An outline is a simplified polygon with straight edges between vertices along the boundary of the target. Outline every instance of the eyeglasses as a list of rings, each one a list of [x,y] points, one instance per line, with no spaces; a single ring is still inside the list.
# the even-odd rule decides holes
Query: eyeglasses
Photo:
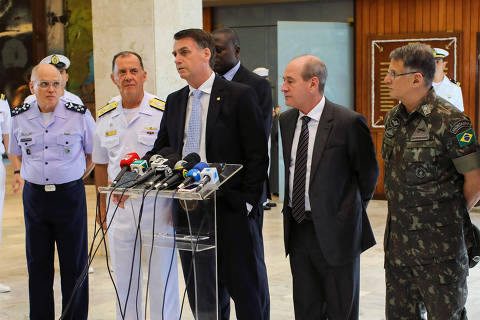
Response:
[[[60,87],[61,83],[60,81],[37,81],[35,82],[40,88],[45,89],[49,88],[51,86],[56,89]]]
[[[394,80],[397,76],[398,77],[411,74],[417,73],[421,73],[423,75],[421,72],[417,71],[408,72],[404,73],[396,74],[395,72],[391,70],[387,70],[387,74],[389,74]]]

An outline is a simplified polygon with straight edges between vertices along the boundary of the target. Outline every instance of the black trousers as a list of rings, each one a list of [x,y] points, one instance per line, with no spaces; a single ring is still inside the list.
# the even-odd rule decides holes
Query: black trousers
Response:
[[[46,192],[37,188],[26,182],[23,191],[23,199],[26,234],[26,253],[29,278],[30,320],[43,319],[55,319],[53,286],[54,276],[54,246],[57,246],[61,278],[62,302],[63,311],[71,297],[76,282],[87,264],[87,213],[84,182],[80,180],[67,188],[59,191]],[[65,319],[87,319],[88,311],[88,276],[78,289]]]
[[[270,310],[267,274],[263,256],[263,241],[259,229],[259,213],[256,207],[248,217],[245,208],[244,212],[232,211],[231,207],[222,200],[217,200],[217,254],[218,288],[218,319],[228,320],[230,313],[230,296],[235,303],[236,317],[241,320],[270,319]],[[191,271],[193,265],[191,252],[185,251],[180,251],[180,256],[185,279],[188,279],[187,291],[192,312],[196,315],[196,304],[198,299],[198,314],[213,320],[213,315],[209,317],[208,311],[215,309],[215,285],[214,281],[215,271],[215,260],[212,250],[199,252],[195,253],[196,279],[199,292],[195,296],[193,270]],[[200,220],[195,221],[196,217],[201,217],[201,214],[191,214],[191,223],[197,225],[201,224]],[[177,215],[177,222],[184,223]],[[176,224],[177,230],[182,227]]]
[[[295,319],[300,320],[308,319],[349,320],[359,319],[359,256],[350,264],[339,266],[332,266],[327,263],[316,238],[313,222],[305,220],[299,224],[292,222],[290,238],[290,262],[293,279],[293,292]]]

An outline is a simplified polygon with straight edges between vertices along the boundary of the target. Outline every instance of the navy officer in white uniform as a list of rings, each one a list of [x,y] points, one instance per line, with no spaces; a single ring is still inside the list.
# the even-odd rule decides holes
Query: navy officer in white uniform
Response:
[[[39,64],[33,68],[30,84],[30,91],[36,96],[36,100],[13,109],[10,136],[9,152],[17,158],[16,171],[21,163],[20,175],[14,175],[18,185],[25,181],[23,189],[23,201],[26,232],[26,250],[29,284],[30,319],[55,319],[53,286],[54,276],[54,249],[56,244],[58,254],[61,277],[62,299],[62,313],[71,297],[72,303],[64,319],[87,319],[88,309],[88,276],[72,297],[76,283],[87,264],[87,210],[84,184],[82,178],[87,167],[92,162],[93,140],[95,123],[89,111],[84,106],[61,99],[62,91],[62,78],[58,69],[49,64]]]
[[[458,82],[454,80],[449,79],[445,74],[445,70],[447,63],[444,59],[449,55],[448,51],[440,48],[433,48],[433,53],[435,60],[435,73],[434,78],[432,84],[436,94],[446,100],[452,104],[461,111],[464,111],[462,92]]]
[[[142,239],[147,270],[150,261],[149,291],[150,319],[179,319],[179,304],[177,259],[176,252],[170,248],[162,248],[157,245],[152,246],[151,233],[173,235],[173,227],[171,223],[172,211],[172,199],[159,198],[156,200],[155,219],[153,218],[155,199],[151,197],[145,198],[140,225],[141,234],[137,236],[137,229],[140,219],[139,213],[142,202],[141,197],[135,199],[129,198],[120,202],[119,207],[112,202],[106,212],[104,196],[100,205],[101,221],[105,221],[105,212],[107,217],[107,225],[111,223],[108,232],[110,254],[112,261],[116,286],[120,301],[120,308],[117,304],[117,319],[143,319],[142,294],[141,241],[140,236],[147,234],[149,238]],[[96,165],[95,176],[97,186],[105,186],[115,179],[120,170],[119,164],[125,154],[135,152],[142,156],[153,147],[163,114],[165,103],[156,96],[144,91],[143,86],[147,78],[140,55],[130,51],[122,51],[115,55],[112,61],[112,70],[111,79],[120,92],[120,96],[112,98],[108,104],[98,110],[94,143],[93,160]],[[168,286],[164,297],[164,292],[168,277]]]

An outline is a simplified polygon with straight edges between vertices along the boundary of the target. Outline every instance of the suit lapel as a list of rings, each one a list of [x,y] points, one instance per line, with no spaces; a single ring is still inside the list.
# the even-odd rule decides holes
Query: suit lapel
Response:
[[[180,101],[178,102],[179,112],[178,121],[177,140],[182,147],[183,149],[183,141],[185,134],[185,127],[188,126],[189,119],[186,119],[186,114],[187,106],[188,102],[189,92],[190,91],[188,86],[186,86],[183,90],[183,91],[180,95]],[[180,155],[182,151],[180,149]]]
[[[333,109],[330,104],[330,103],[326,98],[325,104],[316,133],[314,145],[312,158],[312,162],[310,176],[310,182],[312,182],[314,176],[316,171],[317,170],[331,131],[333,123]]]
[[[245,69],[241,63],[239,68],[232,79],[232,81],[239,82],[243,83],[245,81],[243,81],[245,77]]]
[[[286,140],[283,141],[284,151],[284,155],[285,165],[288,170],[290,164],[292,147],[294,134],[299,113],[296,108],[295,111],[290,113],[283,123],[282,130],[282,138]]]
[[[212,131],[215,126],[216,121],[221,109],[221,107],[225,100],[224,85],[218,75],[216,75],[212,88],[209,104],[207,116],[206,126],[206,137],[205,142],[207,146],[210,141],[212,137],[214,132]]]

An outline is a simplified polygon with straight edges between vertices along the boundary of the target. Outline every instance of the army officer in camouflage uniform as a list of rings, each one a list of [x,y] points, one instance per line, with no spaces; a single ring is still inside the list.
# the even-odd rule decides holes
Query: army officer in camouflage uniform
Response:
[[[429,320],[448,319],[467,319],[465,307],[467,296],[466,278],[468,274],[468,261],[464,235],[464,219],[469,219],[468,210],[472,208],[480,197],[480,153],[470,119],[447,101],[437,96],[431,86],[435,71],[435,64],[430,46],[416,43],[395,49],[390,55],[390,64],[385,80],[391,97],[402,101],[387,114],[382,154],[385,164],[385,186],[388,203],[388,215],[384,241],[386,280],[386,319],[421,319],[420,305],[425,305]]]

